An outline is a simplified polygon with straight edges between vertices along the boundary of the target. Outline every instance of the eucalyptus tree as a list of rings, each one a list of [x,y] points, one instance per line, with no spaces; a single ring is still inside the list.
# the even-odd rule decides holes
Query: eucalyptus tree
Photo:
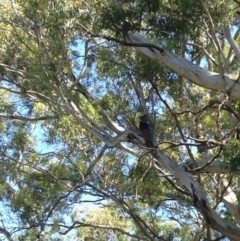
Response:
[[[240,216],[238,176],[240,155],[239,102],[240,96],[239,71],[240,51],[239,46],[239,1],[157,1],[153,0],[117,1],[27,0],[1,1],[0,28],[0,109],[0,146],[1,166],[0,171],[1,223],[0,232],[6,240],[63,240],[67,239],[90,240],[238,240],[240,235]]]

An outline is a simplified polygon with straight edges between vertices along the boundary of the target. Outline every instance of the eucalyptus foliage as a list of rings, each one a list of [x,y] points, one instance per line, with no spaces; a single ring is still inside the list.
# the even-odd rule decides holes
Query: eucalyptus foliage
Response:
[[[240,233],[239,189],[238,180],[240,161],[239,96],[239,64],[240,58],[239,39],[240,1],[148,0],[123,1],[91,0],[87,1],[61,0],[0,0],[0,177],[0,195],[1,207],[0,228],[1,240],[116,240],[120,241],[141,240],[195,241],[212,240],[238,240]],[[145,144],[144,137],[139,129],[139,116],[147,114],[154,127],[156,148],[150,148]],[[216,82],[206,84],[206,79],[197,74],[195,66],[203,68],[207,77],[216,78]],[[134,33],[141,34],[146,43],[134,42]],[[169,57],[177,59],[173,65],[165,59]],[[163,63],[153,57],[157,51]],[[181,58],[188,61],[182,63]]]

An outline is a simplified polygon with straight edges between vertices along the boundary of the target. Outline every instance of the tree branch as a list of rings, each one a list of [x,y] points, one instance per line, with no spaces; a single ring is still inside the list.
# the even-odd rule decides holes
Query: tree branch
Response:
[[[232,37],[232,36],[228,27],[224,29],[224,35],[227,40],[229,43],[232,49],[233,49],[238,60],[239,63],[240,61],[240,51],[239,47],[235,41]]]
[[[224,74],[224,82],[222,77],[219,73],[208,71],[195,64],[194,64],[187,60],[182,57],[172,53],[169,53],[161,48],[161,52],[157,46],[153,44],[141,35],[139,33],[135,33],[129,32],[128,37],[129,35],[128,41],[133,44],[135,48],[150,58],[162,65],[171,69],[180,75],[186,78],[190,81],[196,84],[205,88],[210,89],[217,91],[221,91],[222,93],[227,94],[227,90],[228,92],[235,83],[235,87],[231,90],[231,96],[239,100],[240,100],[240,85],[238,82],[236,85],[235,80],[228,75]],[[142,47],[135,47],[140,46]]]
[[[61,225],[58,226],[66,228],[68,229],[64,232],[58,232],[61,234],[65,235],[73,229],[75,228],[86,227],[91,227],[97,229],[105,229],[115,231],[128,236],[134,238],[138,240],[144,240],[146,241],[146,238],[140,237],[142,236],[132,234],[121,229],[116,227],[104,225],[99,225],[93,224],[77,221],[75,221],[71,226]]]
[[[56,119],[56,116],[50,116],[34,117],[27,117],[15,115],[6,115],[0,114],[0,118],[1,117],[5,119],[17,120],[28,121],[32,121],[32,122],[36,121],[47,120],[52,119]]]
[[[160,166],[162,166],[165,168],[176,177],[179,178],[188,190],[188,191],[192,193],[193,197],[193,201],[196,206],[205,218],[207,223],[214,229],[229,237],[234,241],[238,241],[240,234],[240,228],[222,219],[211,207],[205,194],[201,188],[200,184],[193,178],[189,174],[185,172],[182,166],[178,165],[166,155],[164,153],[154,151],[152,154]]]

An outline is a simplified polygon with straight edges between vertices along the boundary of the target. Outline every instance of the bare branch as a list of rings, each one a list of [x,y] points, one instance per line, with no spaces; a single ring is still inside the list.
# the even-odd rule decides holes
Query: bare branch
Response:
[[[5,234],[5,238],[6,237],[8,241],[13,241],[12,237],[11,239],[11,235],[5,228],[1,228],[0,226],[0,234],[1,232],[4,236]]]
[[[97,225],[83,222],[77,221],[75,221],[71,226],[61,225],[58,226],[63,227],[67,229],[65,232],[59,232],[59,233],[64,235],[71,231],[73,229],[83,227],[92,227],[98,229],[105,229],[115,231],[128,236],[134,238],[138,240],[144,240],[146,241],[147,239],[142,237],[138,235],[135,235],[125,231],[122,229],[116,227],[104,225]]]
[[[199,160],[197,160],[197,164],[201,167],[197,172],[204,173],[208,173],[215,174],[213,173],[220,174],[230,174],[231,167],[229,163],[216,161],[216,159],[212,159],[215,157],[213,155],[209,155]],[[187,165],[187,168],[192,168],[192,165],[187,162],[182,165],[185,168]],[[236,169],[235,172],[238,174],[240,174],[240,169]],[[191,170],[185,170],[187,171],[193,174],[195,173]]]
[[[238,60],[239,63],[240,61],[240,49],[239,47],[235,41],[232,37],[231,32],[230,34],[230,30],[228,27],[224,29],[224,35],[227,40],[229,43],[231,47],[234,51],[235,54]]]
[[[221,178],[221,184],[224,188],[225,186],[224,192],[222,196],[223,200],[223,202],[227,207],[230,212],[233,216],[236,222],[240,223],[240,203],[239,203],[237,195],[234,192],[230,186],[228,181],[224,178]]]
[[[151,153],[155,158],[159,165],[165,168],[176,177],[178,177],[188,190],[188,191],[192,193],[193,197],[193,202],[205,218],[207,223],[214,229],[231,238],[231,240],[238,241],[240,234],[240,228],[222,219],[211,207],[205,194],[200,186],[199,182],[198,182],[187,173],[184,170],[182,166],[178,165],[166,155],[164,153],[155,151]]]
[[[86,172],[86,176],[91,174],[92,171],[95,166],[101,158],[102,157],[104,153],[107,148],[107,147],[105,144],[104,146],[101,150],[100,152],[95,159],[90,165],[87,171]]]
[[[7,119],[15,120],[30,121],[34,122],[35,121],[47,120],[52,119],[56,119],[56,116],[50,116],[34,117],[28,117],[13,115],[6,115],[0,114],[0,117]]]
[[[216,49],[216,50],[218,57],[218,67],[220,75],[223,79],[223,81],[225,81],[224,70],[223,70],[222,57],[225,61],[226,58],[225,57],[221,47],[220,46],[219,42],[216,36],[214,23],[210,13],[209,9],[206,5],[205,0],[201,0],[201,3],[206,14],[209,20],[210,24],[208,25],[210,29],[210,35]]]
[[[195,64],[194,64],[178,55],[164,51],[161,47],[161,52],[158,47],[150,42],[138,33],[133,34],[129,31],[129,41],[134,44],[136,43],[140,46],[142,42],[143,46],[142,47],[136,47],[139,51],[146,55],[150,58],[156,61],[160,64],[169,68],[176,72],[177,74],[181,75],[189,80],[194,83],[205,88],[215,90],[227,94],[227,91],[235,84],[235,80],[228,75],[225,74],[224,77],[225,81],[223,81],[222,77],[219,73],[208,71]],[[236,84],[231,91],[231,96],[239,100],[240,98],[240,84]],[[145,47],[148,43],[152,47]],[[227,88],[225,87],[227,83]]]

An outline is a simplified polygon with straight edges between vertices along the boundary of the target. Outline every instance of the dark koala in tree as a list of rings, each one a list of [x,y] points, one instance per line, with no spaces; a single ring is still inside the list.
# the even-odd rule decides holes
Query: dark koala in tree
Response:
[[[153,126],[147,114],[142,115],[144,116],[140,116],[140,119],[139,128],[141,131],[142,135],[145,140],[146,147],[147,146],[152,148],[155,147],[154,144],[154,135]]]

